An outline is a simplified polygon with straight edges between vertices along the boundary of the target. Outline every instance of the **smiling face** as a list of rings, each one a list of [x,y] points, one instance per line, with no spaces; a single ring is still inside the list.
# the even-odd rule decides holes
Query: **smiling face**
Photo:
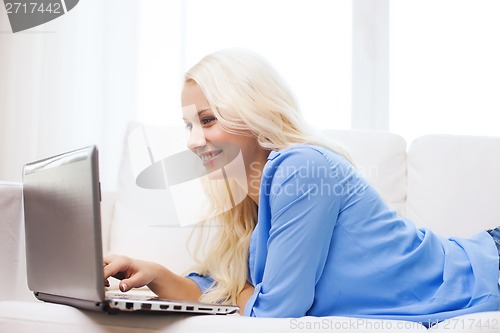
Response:
[[[215,170],[225,165],[234,158],[237,154],[235,150],[240,150],[244,161],[247,177],[252,177],[252,175],[257,169],[261,171],[266,160],[269,152],[263,149],[257,142],[256,138],[249,132],[238,134],[229,133],[223,129],[201,89],[195,82],[190,81],[184,87],[182,94],[183,118],[187,128],[189,137],[187,147],[201,158],[204,166],[209,170]]]

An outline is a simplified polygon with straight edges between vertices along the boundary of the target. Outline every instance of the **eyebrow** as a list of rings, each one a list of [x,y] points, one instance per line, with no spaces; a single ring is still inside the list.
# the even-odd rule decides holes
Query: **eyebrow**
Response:
[[[204,109],[203,109],[197,112],[197,115],[199,116],[204,112],[209,111],[212,109],[210,108],[206,108]],[[182,119],[185,120],[187,119],[183,117]]]
[[[212,110],[209,108],[205,108],[207,109],[203,109],[197,112],[198,116],[204,112]]]

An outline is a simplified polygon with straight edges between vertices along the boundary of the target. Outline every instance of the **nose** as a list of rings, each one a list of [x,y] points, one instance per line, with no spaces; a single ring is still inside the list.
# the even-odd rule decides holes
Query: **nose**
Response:
[[[206,140],[205,135],[202,127],[200,126],[193,126],[192,130],[189,132],[188,136],[187,147],[191,150],[195,150],[199,148],[204,147],[206,144]]]

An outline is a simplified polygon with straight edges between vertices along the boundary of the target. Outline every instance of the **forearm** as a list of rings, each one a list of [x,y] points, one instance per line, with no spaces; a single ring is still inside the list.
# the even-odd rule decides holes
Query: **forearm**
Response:
[[[162,298],[175,300],[198,301],[202,294],[200,289],[194,281],[188,278],[176,274],[164,267],[158,264],[155,269],[158,270],[156,278],[148,284],[148,287],[157,295]]]
[[[246,304],[254,292],[254,288],[251,284],[247,283],[246,284],[244,288],[240,293],[237,299],[237,304],[240,308],[239,314],[243,315],[244,313]]]

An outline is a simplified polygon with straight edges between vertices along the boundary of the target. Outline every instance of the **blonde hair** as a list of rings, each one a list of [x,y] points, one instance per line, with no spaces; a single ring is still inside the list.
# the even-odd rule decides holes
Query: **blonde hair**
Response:
[[[245,49],[226,49],[208,55],[190,69],[185,75],[184,84],[195,82],[200,87],[223,130],[233,134],[252,133],[261,147],[268,150],[279,150],[296,144],[312,144],[326,147],[343,155],[350,160],[345,150],[338,145],[328,141],[310,128],[300,114],[298,104],[286,83],[272,66],[261,56]],[[217,194],[227,190],[223,183],[213,186],[207,186],[206,190],[212,202],[210,215],[197,230],[203,231],[196,240],[195,259],[197,264],[194,270],[199,274],[211,276],[216,282],[200,299],[206,302],[228,304],[235,304],[237,297],[245,285],[248,277],[248,258],[250,238],[257,221],[257,205],[249,196],[230,210],[224,209],[228,203],[223,201],[225,197]],[[207,251],[201,244],[209,244]],[[214,229],[215,235],[208,234]]]

